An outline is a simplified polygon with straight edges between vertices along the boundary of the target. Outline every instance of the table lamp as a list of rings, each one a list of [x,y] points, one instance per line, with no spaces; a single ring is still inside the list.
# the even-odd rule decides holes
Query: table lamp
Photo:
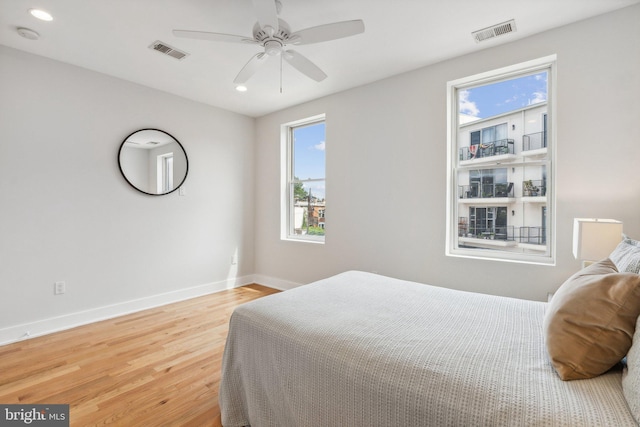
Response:
[[[582,268],[592,263],[608,257],[613,250],[622,240],[623,222],[611,219],[581,218],[575,218],[573,230],[573,254],[576,259],[582,260]]]

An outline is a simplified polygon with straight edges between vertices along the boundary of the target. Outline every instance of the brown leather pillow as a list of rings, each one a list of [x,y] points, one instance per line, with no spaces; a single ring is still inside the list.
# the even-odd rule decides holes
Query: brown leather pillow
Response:
[[[547,349],[553,366],[562,380],[585,379],[597,376],[607,371],[624,358],[631,346],[636,322],[640,312],[640,275],[632,273],[619,273],[611,260],[607,258],[591,265],[570,277],[557,291],[548,305],[543,324]]]

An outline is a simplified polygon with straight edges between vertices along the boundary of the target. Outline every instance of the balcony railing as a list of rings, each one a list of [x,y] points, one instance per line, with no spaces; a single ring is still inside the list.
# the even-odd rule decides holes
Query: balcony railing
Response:
[[[458,217],[458,236],[460,237],[465,236],[468,232],[468,218],[466,217]]]
[[[543,227],[519,227],[519,237],[518,241],[521,243],[533,244],[538,245],[542,245],[546,244],[546,229]]]
[[[542,180],[525,180],[522,184],[522,197],[535,197],[546,196],[546,181]]]
[[[490,228],[486,227],[481,227],[470,224],[467,227],[466,233],[461,237],[466,237],[482,239],[503,240],[514,241],[514,226],[498,226]],[[458,235],[461,235],[460,231]]]
[[[476,198],[514,197],[513,182],[508,182],[506,183],[484,184],[480,185],[480,184],[465,185],[459,186],[459,198],[465,199]]]
[[[506,154],[514,154],[514,139],[502,139],[491,142],[473,145],[469,147],[463,147],[459,149],[460,160],[470,160]]]
[[[523,145],[522,150],[526,151],[539,149],[547,147],[547,137],[546,132],[540,132],[524,135],[523,136]]]
[[[460,217],[459,221],[458,236],[471,238],[510,241],[527,244],[542,245],[546,245],[546,228],[538,226],[522,226],[518,227],[512,226],[496,226],[492,228],[480,227],[468,223],[466,217]]]

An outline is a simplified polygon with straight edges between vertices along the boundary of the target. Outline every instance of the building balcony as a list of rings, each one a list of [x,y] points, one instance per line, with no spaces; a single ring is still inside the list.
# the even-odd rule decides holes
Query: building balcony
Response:
[[[459,186],[459,199],[501,198],[514,198],[514,191],[513,189],[514,185],[511,181],[506,183],[484,184],[480,185],[480,184],[465,185]]]
[[[546,245],[546,231],[545,227],[537,226],[497,226],[489,228],[485,227],[479,227],[469,223],[467,217],[459,217],[458,222],[458,231],[459,241],[469,246],[473,246],[474,243],[478,244],[496,246],[514,246],[518,244],[529,245]],[[486,242],[487,239],[494,242]]]
[[[522,197],[546,197],[546,180],[525,180],[522,184]]]
[[[490,228],[476,226],[472,224],[465,224],[464,233],[460,233],[460,223],[459,226],[459,236],[474,239],[492,240],[515,241],[514,236],[514,226],[498,226]]]
[[[517,239],[519,243],[536,245],[546,245],[546,231],[545,227],[535,226],[521,226],[523,227],[518,227],[519,231]]]
[[[530,134],[523,135],[523,140],[522,151],[538,150],[540,149],[547,148],[547,132],[538,132]]]
[[[523,135],[522,140],[522,156],[530,158],[540,158],[546,156],[547,152],[547,132],[539,132],[537,133]]]
[[[493,158],[497,156],[507,156],[511,155],[515,156],[514,145],[514,139],[502,139],[495,141],[472,145],[469,147],[463,147],[459,149],[459,161],[476,161],[481,159],[488,160],[494,160]]]

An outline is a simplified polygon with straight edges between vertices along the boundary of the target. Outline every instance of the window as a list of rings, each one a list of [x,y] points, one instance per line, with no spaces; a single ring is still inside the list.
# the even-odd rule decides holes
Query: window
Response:
[[[321,115],[299,121],[288,123],[282,126],[282,147],[283,181],[281,238],[287,240],[294,240],[316,242],[323,243],[325,236],[325,214],[326,210],[325,183],[325,116]]]
[[[553,137],[555,56],[545,58],[453,81],[448,83],[448,130],[447,230],[446,255],[523,262],[553,264],[555,260],[553,185],[555,141]]]
[[[174,157],[172,152],[157,156],[157,168],[158,172],[157,187],[157,192],[161,194],[169,192],[173,189],[173,161]]]
[[[493,240],[505,240],[507,237],[507,206],[495,207],[475,207],[473,206],[469,208],[469,232],[486,239]]]

